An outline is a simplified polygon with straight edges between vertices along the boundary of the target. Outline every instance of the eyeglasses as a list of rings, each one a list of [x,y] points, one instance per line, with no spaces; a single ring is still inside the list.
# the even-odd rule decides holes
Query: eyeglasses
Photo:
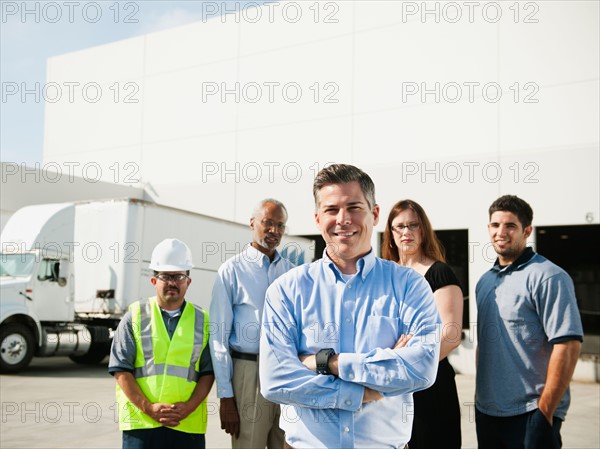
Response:
[[[177,282],[181,282],[190,277],[185,274],[166,274],[162,273],[156,275],[155,278],[163,282],[167,283],[171,281]]]
[[[416,222],[412,223],[410,223],[406,225],[402,225],[400,224],[393,226],[392,225],[392,230],[398,233],[402,233],[407,227],[409,231],[414,231],[418,229],[420,227],[420,223]]]
[[[262,220],[261,223],[265,229],[271,229],[273,228],[280,232],[284,232],[286,228],[286,225],[282,223],[278,224],[271,220],[267,219],[266,220]]]

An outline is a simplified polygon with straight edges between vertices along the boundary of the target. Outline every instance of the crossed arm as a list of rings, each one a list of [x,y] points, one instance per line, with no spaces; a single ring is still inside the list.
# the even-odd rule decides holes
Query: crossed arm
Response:
[[[362,403],[377,401],[385,397],[377,391],[365,386],[362,401]],[[312,371],[316,371],[316,355],[303,355],[298,357],[305,367]],[[338,376],[339,374],[339,362],[338,364],[339,355],[335,353],[329,360],[328,364],[330,371],[333,375]],[[401,339],[405,336],[403,335]]]
[[[271,323],[264,323],[260,354],[261,393],[269,400],[280,403],[296,404],[313,408],[336,408],[353,411],[357,410],[361,403],[378,400],[386,396],[392,396],[420,390],[432,384],[435,378],[439,353],[438,333],[434,331],[420,334],[409,345],[407,337],[400,337],[406,346],[400,351],[397,342],[393,348],[377,348],[365,353],[344,353],[333,356],[329,362],[331,371],[336,377],[317,375],[315,355],[298,354],[296,343],[301,338],[295,326],[286,324],[292,321],[277,319],[268,312]],[[265,307],[270,308],[268,302]]]

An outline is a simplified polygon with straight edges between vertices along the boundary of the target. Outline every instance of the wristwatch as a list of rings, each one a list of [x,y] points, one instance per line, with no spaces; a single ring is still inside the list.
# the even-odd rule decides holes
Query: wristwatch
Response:
[[[332,374],[328,366],[329,359],[334,355],[335,355],[335,351],[331,348],[326,348],[318,351],[316,355],[316,370],[317,374],[330,375]]]

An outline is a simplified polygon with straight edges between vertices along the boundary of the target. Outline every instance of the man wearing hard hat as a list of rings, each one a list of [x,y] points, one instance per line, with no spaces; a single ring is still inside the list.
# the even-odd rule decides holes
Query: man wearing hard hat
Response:
[[[123,448],[164,448],[171,447],[204,448],[207,423],[207,410],[206,399],[214,380],[212,363],[208,346],[208,313],[200,307],[185,301],[185,294],[191,282],[189,271],[193,267],[191,252],[185,243],[176,239],[166,239],[158,244],[153,251],[149,268],[155,271],[151,281],[156,291],[155,297],[133,303],[121,321],[115,333],[110,355],[109,372],[114,375],[117,385],[117,401],[119,409],[119,427],[123,432]]]

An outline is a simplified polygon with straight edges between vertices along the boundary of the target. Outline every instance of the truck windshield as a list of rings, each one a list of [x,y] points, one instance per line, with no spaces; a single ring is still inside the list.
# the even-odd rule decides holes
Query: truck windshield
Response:
[[[0,256],[0,276],[4,277],[6,276],[25,277],[31,274],[35,259],[35,254],[6,254],[2,253]]]

